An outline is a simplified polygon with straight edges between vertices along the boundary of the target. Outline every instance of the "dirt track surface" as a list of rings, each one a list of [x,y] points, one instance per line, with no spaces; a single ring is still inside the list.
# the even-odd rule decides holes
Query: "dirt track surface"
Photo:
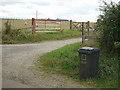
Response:
[[[79,83],[74,81],[70,78],[68,77],[55,74],[47,74],[43,71],[39,72],[39,75],[36,76],[29,68],[35,65],[32,63],[39,58],[42,54],[46,53],[64,46],[65,45],[81,41],[81,38],[77,38],[75,39],[64,40],[56,41],[48,41],[39,43],[31,44],[25,44],[7,45],[2,45],[2,66],[3,64],[2,70],[3,70],[2,74],[3,79],[2,84],[3,88],[85,88],[89,86],[84,86],[79,84]]]

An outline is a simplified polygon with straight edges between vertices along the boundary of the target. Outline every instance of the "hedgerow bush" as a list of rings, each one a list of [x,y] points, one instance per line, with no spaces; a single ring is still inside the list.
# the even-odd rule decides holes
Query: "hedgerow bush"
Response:
[[[113,2],[108,3],[104,1],[103,2],[104,5],[102,6],[100,6],[100,10],[102,13],[103,14],[99,15],[99,20],[98,24],[100,33],[100,44],[101,46],[106,48],[108,52],[113,50],[117,48],[117,49],[120,48],[120,43],[119,45],[120,39],[120,34],[119,36],[120,32],[120,25],[119,27],[120,23],[120,17],[119,19],[120,11],[120,2],[117,4]]]

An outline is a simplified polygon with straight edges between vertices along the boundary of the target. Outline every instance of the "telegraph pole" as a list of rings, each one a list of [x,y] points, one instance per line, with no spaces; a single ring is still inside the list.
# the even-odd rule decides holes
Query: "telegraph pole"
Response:
[[[36,19],[38,19],[38,11],[36,9]]]

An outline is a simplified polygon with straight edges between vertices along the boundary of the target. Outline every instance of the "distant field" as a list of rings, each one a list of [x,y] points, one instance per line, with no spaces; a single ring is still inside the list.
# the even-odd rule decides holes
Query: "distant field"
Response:
[[[8,20],[9,21],[13,30],[18,29],[31,27],[32,25],[32,20],[30,19],[26,20],[22,19],[2,19],[2,27],[3,31],[5,28],[5,24]],[[61,29],[68,30],[70,29],[70,22],[68,21],[69,22],[65,21],[61,21]],[[46,26],[41,24],[45,24],[44,20],[42,23],[38,22],[35,23],[40,25],[39,26],[38,28],[42,27],[40,28],[46,28],[44,27]],[[72,29],[76,29],[75,28],[74,26],[78,25],[79,22],[71,22],[75,25],[72,25]],[[95,22],[90,22],[90,27],[93,28],[94,28]],[[88,24],[84,24],[84,28],[88,27],[86,25]],[[45,27],[48,28],[49,28],[49,26]],[[52,28],[54,28],[53,26]],[[80,25],[80,27],[81,27],[81,26]]]
[[[2,27],[3,31],[5,28],[5,24],[8,20],[10,22],[12,29],[16,29],[27,28],[32,26],[32,20],[30,19],[31,20],[17,19],[2,19]],[[70,23],[68,22],[61,21],[61,29],[67,30],[70,29]],[[46,26],[41,24],[39,27],[43,26],[44,27]],[[38,24],[40,24],[40,22],[35,23]],[[44,20],[43,23],[45,23]],[[46,29],[48,27],[47,25]]]

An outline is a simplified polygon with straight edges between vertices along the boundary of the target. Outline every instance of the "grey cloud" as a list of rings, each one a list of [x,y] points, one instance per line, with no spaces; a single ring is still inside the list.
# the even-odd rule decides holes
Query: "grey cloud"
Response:
[[[89,6],[77,6],[73,5],[75,6],[68,6],[68,10],[66,12],[60,13],[58,11],[57,15],[64,16],[72,16],[70,17],[77,15],[88,15],[92,12],[89,11],[94,10],[93,6],[87,5]]]
[[[40,1],[38,2],[31,2],[29,3],[41,6],[48,6],[52,4],[49,2],[45,2],[41,1],[43,2]]]
[[[23,4],[23,2],[0,2],[0,6],[4,6],[11,5],[19,4]]]
[[[82,6],[78,6],[72,5],[74,6],[69,6],[69,10],[68,13],[71,14],[79,14],[84,15],[89,14],[90,9],[91,10],[94,10],[96,6],[94,5],[89,4],[85,4]]]
[[[2,13],[9,13],[9,11],[5,10],[0,10]]]
[[[66,4],[71,4],[70,1],[71,0],[57,0],[56,5],[59,6],[66,6]]]
[[[64,1],[60,0],[61,1],[56,2],[56,5],[59,6],[66,6],[64,5],[68,2],[66,1]]]
[[[7,1],[0,1],[0,6],[12,5],[19,4],[25,5],[26,4],[32,4],[42,6],[47,6],[51,4],[50,2],[41,1],[35,2],[33,1],[35,0],[27,2],[23,1],[11,0]]]
[[[71,15],[69,16],[76,15],[86,15],[90,13],[88,12],[87,8],[83,8],[85,9],[78,7],[80,8],[71,8],[67,11],[65,13],[61,13],[66,16],[67,15]]]
[[[29,9],[34,9],[37,5],[37,7],[42,6],[49,6],[51,4],[48,2],[36,2],[38,3],[34,2],[28,2],[30,3],[26,3],[22,4],[23,7]]]

